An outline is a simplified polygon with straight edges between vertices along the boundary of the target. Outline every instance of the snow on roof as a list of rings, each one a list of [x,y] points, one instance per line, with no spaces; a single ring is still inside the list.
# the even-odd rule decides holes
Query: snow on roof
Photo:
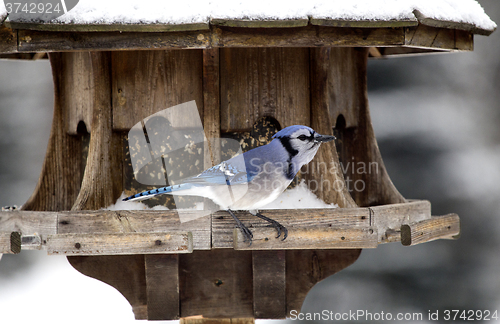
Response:
[[[354,21],[398,21],[405,20],[414,21],[423,17],[434,20],[464,24],[470,26],[466,29],[477,31],[476,29],[492,32],[496,28],[496,24],[488,17],[481,6],[474,0],[353,0],[349,1],[341,0],[291,0],[287,1],[249,0],[230,1],[226,0],[199,0],[177,1],[151,0],[126,0],[114,1],[92,0],[81,0],[72,10],[58,18],[53,22],[68,24],[102,24],[106,25],[115,24],[161,24],[170,25],[195,24],[207,24],[214,19],[237,20],[263,20],[278,21],[282,20],[319,19]],[[0,19],[7,14],[3,1],[0,5]],[[454,28],[458,28],[455,23]]]

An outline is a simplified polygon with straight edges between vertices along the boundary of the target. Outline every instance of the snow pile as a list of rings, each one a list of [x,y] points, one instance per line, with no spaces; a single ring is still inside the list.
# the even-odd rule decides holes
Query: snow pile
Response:
[[[276,200],[261,208],[262,209],[295,209],[318,208],[337,208],[337,204],[327,204],[321,200],[312,192],[309,189],[305,183],[305,181],[301,181],[299,185],[282,193]],[[107,210],[169,210],[167,207],[160,205],[150,208],[142,202],[124,202],[121,200],[127,196],[123,193],[118,199],[116,203],[104,209]],[[203,210],[203,203],[196,204],[196,206],[192,209],[199,210]]]
[[[126,24],[149,23],[170,24],[207,23],[210,18],[232,19],[269,20],[304,19],[309,17],[318,18],[360,21],[365,20],[379,20],[383,21],[416,19],[413,11],[418,10],[427,17],[439,20],[472,24],[479,28],[490,30],[496,29],[496,25],[485,13],[483,8],[474,0],[353,0],[349,1],[341,0],[293,0],[285,2],[281,1],[255,0],[241,0],[236,2],[225,0],[196,0],[175,2],[156,0],[144,0],[140,1],[132,0],[111,1],[93,0],[80,0],[77,6],[65,15],[58,18],[57,22],[81,24]]]
[[[210,18],[229,19],[272,20],[305,19],[310,18],[359,21],[370,20],[384,21],[397,20],[415,20],[414,10],[421,12],[424,16],[438,20],[470,24],[484,30],[494,30],[497,26],[486,14],[481,6],[474,0],[353,0],[349,1],[341,0],[293,0],[285,2],[281,1],[255,0],[241,0],[236,2],[225,0],[215,0],[209,1],[203,0],[179,1],[175,2],[158,0],[129,0],[113,1],[91,0],[80,0],[76,7],[64,15],[55,20],[60,23],[83,24],[170,24],[174,25],[196,23],[208,23]],[[0,4],[0,21],[8,14],[2,0]]]

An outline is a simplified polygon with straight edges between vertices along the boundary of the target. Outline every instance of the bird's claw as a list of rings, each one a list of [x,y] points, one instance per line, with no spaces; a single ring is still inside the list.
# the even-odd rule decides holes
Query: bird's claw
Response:
[[[248,242],[250,247],[252,244],[253,235],[252,233],[247,227],[242,224],[241,225],[243,226],[237,225],[237,226],[241,231],[244,237],[244,242]]]
[[[276,238],[280,238],[282,231],[284,235],[282,239],[280,240],[284,241],[287,237],[288,235],[288,231],[286,227],[277,222],[274,222],[270,224],[266,227],[272,227],[276,229],[277,230],[277,234]]]
[[[276,238],[280,238],[282,231],[284,235],[282,239],[280,240],[284,241],[287,237],[288,235],[288,231],[286,227],[282,225],[278,222],[263,215],[259,213],[258,213],[255,215],[264,220],[265,220],[270,223],[268,226],[269,227],[273,227],[277,230],[277,234]]]

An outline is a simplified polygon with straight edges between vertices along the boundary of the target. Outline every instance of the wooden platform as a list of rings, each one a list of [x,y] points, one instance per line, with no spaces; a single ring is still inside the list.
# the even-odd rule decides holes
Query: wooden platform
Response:
[[[241,233],[228,213],[222,211],[187,222],[180,223],[177,211],[109,211],[105,210],[93,211],[45,212],[21,211],[0,212],[0,253],[20,253],[18,237],[11,233],[21,233],[22,249],[44,249],[50,254],[79,255],[113,255],[136,254],[190,253],[194,250],[206,250],[228,248],[239,250],[335,249],[348,249],[375,248],[380,244],[392,242],[401,242],[406,246],[459,235],[459,217],[454,214],[443,216],[431,216],[430,203],[426,201],[413,201],[408,203],[362,208],[310,209],[294,210],[266,210],[261,212],[287,227],[289,231],[287,240],[277,239],[275,229],[267,227],[267,223],[245,212],[237,213],[239,218],[251,228],[255,238],[251,246],[244,241]],[[196,217],[197,211],[183,211]]]

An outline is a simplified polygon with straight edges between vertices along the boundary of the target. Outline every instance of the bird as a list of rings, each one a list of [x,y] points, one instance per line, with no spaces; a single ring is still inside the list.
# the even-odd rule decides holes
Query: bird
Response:
[[[278,238],[283,234],[282,241],[288,237],[288,230],[278,222],[261,214],[258,209],[275,200],[289,185],[303,165],[307,164],[313,159],[322,143],[329,142],[336,138],[332,135],[321,135],[308,126],[300,125],[293,125],[282,129],[273,135],[272,141],[265,145],[254,148],[244,153],[240,154],[209,168],[195,176],[181,180],[179,184],[149,190],[135,194],[123,199],[123,201],[136,201],[150,198],[163,194],[197,196],[209,198],[231,215],[244,237],[244,242],[252,243],[253,234],[235,215],[234,210],[246,210],[258,217],[268,222],[276,229]]]

